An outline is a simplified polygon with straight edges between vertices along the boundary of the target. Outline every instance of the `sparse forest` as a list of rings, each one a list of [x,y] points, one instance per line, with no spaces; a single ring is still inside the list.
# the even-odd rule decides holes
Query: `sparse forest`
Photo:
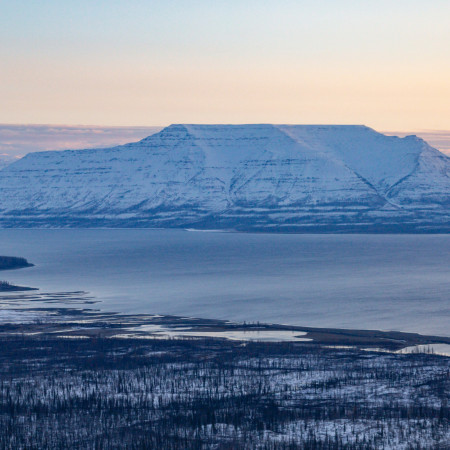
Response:
[[[218,448],[304,449],[439,448],[450,442],[449,417],[450,359],[432,354],[386,354],[290,343],[246,343],[216,340],[93,339],[56,339],[21,337],[4,339],[0,348],[0,449],[64,448],[79,449],[183,449]]]

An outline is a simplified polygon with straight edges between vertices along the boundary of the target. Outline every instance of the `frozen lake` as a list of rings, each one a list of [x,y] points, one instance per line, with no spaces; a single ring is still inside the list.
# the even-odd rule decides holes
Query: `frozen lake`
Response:
[[[49,230],[3,229],[0,233],[0,255],[22,256],[37,265],[33,268],[1,272],[0,277],[15,284],[36,287],[44,292],[87,291],[101,302],[93,306],[102,310],[135,313],[170,314],[210,318],[317,326],[409,331],[450,336],[450,235],[300,235],[190,232],[181,230],[141,230],[79,229]]]

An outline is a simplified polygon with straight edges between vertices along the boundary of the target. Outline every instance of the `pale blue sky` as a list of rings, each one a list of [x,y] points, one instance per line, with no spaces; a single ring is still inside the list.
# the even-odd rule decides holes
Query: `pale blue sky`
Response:
[[[216,1],[169,0],[165,1],[0,0],[0,123],[49,123],[117,125],[164,125],[175,122],[192,122],[363,123],[379,129],[399,129],[450,128],[450,0],[416,0]]]

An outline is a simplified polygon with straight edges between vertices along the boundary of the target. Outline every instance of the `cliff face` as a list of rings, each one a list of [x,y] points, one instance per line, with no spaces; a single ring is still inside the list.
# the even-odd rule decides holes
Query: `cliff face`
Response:
[[[251,230],[294,231],[346,231],[450,231],[450,159],[417,137],[398,138],[385,136],[363,126],[187,125],[172,125],[142,141],[108,149],[32,153],[0,171],[0,223],[4,226],[93,226],[227,228]]]

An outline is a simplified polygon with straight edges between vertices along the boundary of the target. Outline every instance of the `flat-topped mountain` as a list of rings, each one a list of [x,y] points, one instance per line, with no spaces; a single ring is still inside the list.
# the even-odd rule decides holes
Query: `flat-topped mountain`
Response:
[[[403,138],[385,136],[365,126],[299,125],[172,125],[138,142],[106,149],[74,150],[32,153],[0,171],[0,222],[1,226],[144,227],[173,227],[281,231],[450,231],[450,159],[414,135]]]

